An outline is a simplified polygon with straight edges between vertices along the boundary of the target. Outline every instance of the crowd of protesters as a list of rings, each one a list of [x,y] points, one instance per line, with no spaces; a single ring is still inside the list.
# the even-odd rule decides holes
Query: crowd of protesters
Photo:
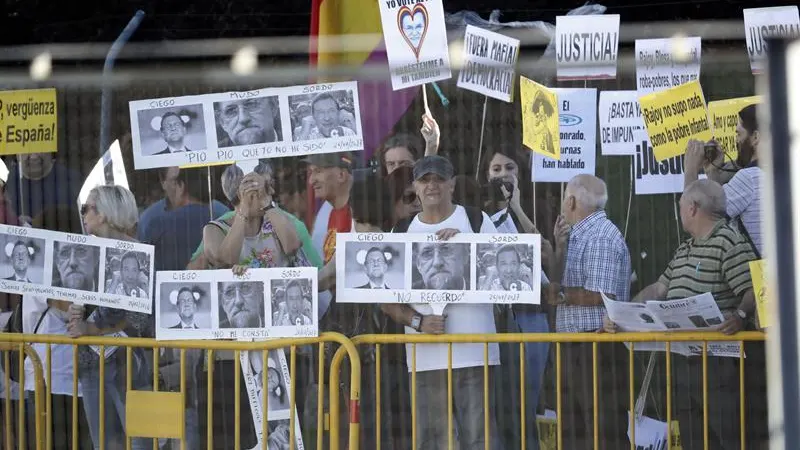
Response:
[[[424,114],[420,132],[390,135],[375,153],[373,165],[360,165],[356,153],[333,153],[262,161],[247,175],[237,164],[226,168],[219,179],[225,198],[210,199],[206,173],[198,169],[163,168],[157,172],[163,196],[141,212],[131,191],[118,186],[95,187],[77,218],[74,213],[79,177],[47,154],[20,156],[5,185],[5,222],[71,232],[83,230],[88,234],[155,245],[155,270],[230,269],[239,274],[253,268],[313,266],[319,268],[319,311],[312,311],[300,301],[290,315],[320,318],[320,331],[336,331],[350,337],[366,333],[453,334],[618,332],[618,327],[607,318],[601,294],[618,301],[670,300],[710,292],[727,320],[718,329],[727,334],[758,328],[749,262],[761,256],[758,130],[754,106],[741,110],[737,129],[738,159],[725,164],[722,152],[709,155],[707,143],[690,141],[686,158],[686,186],[680,202],[680,221],[688,236],[658,280],[633,296],[631,258],[621,230],[604,212],[608,196],[605,181],[593,175],[578,175],[566,185],[556,223],[537,223],[530,180],[531,153],[516,139],[489,145],[475,174],[457,174],[448,157],[439,154],[440,134],[436,120]],[[411,449],[411,366],[416,367],[416,449],[446,449],[451,432],[460,449],[491,449],[519,448],[519,427],[509,416],[519,416],[519,344],[489,344],[486,360],[483,344],[452,344],[452,399],[448,398],[448,345],[387,346],[378,362],[374,348],[361,348],[363,379],[361,398],[362,448]],[[335,296],[336,233],[353,232],[435,233],[445,244],[420,251],[416,263],[424,283],[432,285],[438,281],[425,275],[432,266],[447,268],[454,290],[463,287],[459,248],[445,243],[458,233],[551,233],[554,240],[541,240],[541,305],[453,304],[439,316],[427,305],[339,303]],[[72,346],[52,346],[52,418],[55,448],[68,448],[76,428],[82,447],[100,448],[100,390],[104,391],[105,448],[125,447],[126,352],[77,347],[78,367],[73,367]],[[602,344],[596,354],[591,343],[562,344],[562,422],[565,449],[592,449],[595,426],[600,431],[600,449],[628,449],[629,360],[623,344]],[[747,396],[739,398],[739,359],[709,357],[708,398],[709,448],[740,449],[739,407],[746,408],[746,449],[767,445],[763,345],[748,344],[745,366]],[[104,336],[154,337],[153,317],[102,307],[81,307],[59,299],[4,296],[5,309],[24,308],[23,333]],[[697,449],[703,446],[703,365],[698,357],[673,356],[673,411],[679,420],[683,449]],[[544,409],[546,379],[552,379],[553,349],[547,342],[524,345],[527,448],[540,448],[535,416]],[[186,448],[203,448],[208,424],[207,364],[202,350],[186,351]],[[232,448],[235,412],[233,355],[217,351],[213,371],[213,448]],[[296,368],[297,405],[306,442],[316,442],[317,390],[327,388],[316,367],[330,364],[331,351],[319,362],[317,353],[301,347]],[[152,351],[136,349],[131,384],[135,390],[180,390],[180,354],[170,349],[160,349],[157,381],[153,379]],[[258,327],[258,299],[238,288],[222,293],[223,319],[236,327]],[[497,279],[516,276],[529,256],[498,251],[484,263],[496,266]],[[257,441],[244,388],[239,401],[242,448],[252,448]],[[183,327],[193,327],[193,313],[202,294],[188,292],[176,301]],[[77,249],[62,248],[55,257],[67,267],[89,266]],[[73,372],[78,372],[79,417],[72,417]],[[320,205],[306,227],[309,193]],[[488,409],[484,402],[484,377],[488,373],[491,391]],[[105,383],[100,386],[98,361],[105,357]],[[380,443],[376,441],[376,405],[380,404]],[[593,360],[597,356],[597,396],[593,392]],[[148,440],[133,439],[133,449],[153,446]],[[364,266],[386,264],[382,254]],[[450,406],[455,429],[448,429]],[[386,287],[377,276],[373,288]],[[377,386],[376,364],[383,375]],[[177,444],[163,439],[162,448]],[[297,128],[303,120],[298,106]]]

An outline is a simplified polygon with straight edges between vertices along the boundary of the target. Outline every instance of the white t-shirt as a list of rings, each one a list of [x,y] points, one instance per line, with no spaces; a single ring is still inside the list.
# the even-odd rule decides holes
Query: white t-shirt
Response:
[[[447,316],[445,324],[445,334],[495,334],[496,329],[492,304],[448,304],[444,312]],[[446,370],[448,365],[448,344],[417,344],[416,349],[416,371]],[[446,228],[458,229],[463,233],[473,233],[468,217],[464,208],[458,205],[452,215],[443,221],[434,225],[422,223],[417,215],[409,225],[407,233],[433,233]],[[452,344],[452,369],[480,366],[484,366],[484,344],[480,343]],[[488,361],[489,365],[500,365],[498,343],[489,343]],[[483,213],[483,221],[480,233],[496,233],[496,229],[487,214]],[[418,313],[425,315],[433,314],[433,310],[428,304],[411,304]],[[408,370],[412,370],[412,345],[406,344]],[[419,334],[416,330],[405,326],[405,334]]]

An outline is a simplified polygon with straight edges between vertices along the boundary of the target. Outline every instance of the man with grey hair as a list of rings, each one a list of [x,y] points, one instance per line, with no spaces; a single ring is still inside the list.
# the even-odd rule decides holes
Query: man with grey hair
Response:
[[[687,186],[680,200],[680,215],[683,228],[691,237],[679,247],[659,280],[644,289],[635,297],[633,301],[666,300],[680,299],[710,292],[726,319],[717,329],[726,334],[733,334],[743,329],[755,310],[755,300],[749,268],[749,262],[756,259],[752,247],[735,226],[726,222],[726,195],[721,185],[711,180],[698,180]],[[739,358],[708,357],[708,372],[715,375],[707,378],[709,438],[710,448],[740,448],[738,427],[739,421]],[[701,448],[703,444],[703,386],[695,381],[703,378],[702,358],[674,355],[673,371],[677,386],[673,391],[681,394],[673,397],[673,403],[681,429],[680,433],[684,448]],[[606,318],[604,329],[610,332],[616,331],[616,326]],[[750,396],[761,394],[753,391]],[[752,427],[748,427],[748,432],[753,433]]]
[[[556,243],[552,283],[556,305],[556,332],[591,332],[602,328],[605,313],[601,293],[620,301],[629,301],[631,263],[628,248],[620,231],[606,216],[604,209],[608,197],[605,182],[592,175],[582,174],[573,178],[566,186],[561,215],[556,223],[554,232]],[[565,448],[576,449],[593,448],[593,396],[584,394],[591,391],[593,355],[592,343],[578,343],[562,344],[567,366],[576,369],[563,373],[566,398],[561,412],[565,425]],[[627,364],[626,351],[620,343],[599,345],[597,364],[604,369],[598,372],[598,428],[603,439],[601,448],[623,448],[628,445],[626,404],[627,398]]]

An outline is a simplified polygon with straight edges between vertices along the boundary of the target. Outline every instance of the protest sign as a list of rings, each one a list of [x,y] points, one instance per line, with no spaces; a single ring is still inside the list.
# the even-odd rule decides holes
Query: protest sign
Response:
[[[488,31],[471,25],[467,25],[464,38],[463,53],[464,65],[460,72],[457,85],[458,87],[474,91],[502,101],[513,102],[514,74],[519,53],[520,42],[516,39],[510,38],[501,34]]]
[[[416,86],[431,82],[450,78],[449,53],[442,0],[377,0],[380,6],[381,19],[388,62],[390,67],[392,84],[394,90]]]
[[[637,89],[640,95],[656,92],[678,86],[699,79],[701,60],[701,37],[675,37],[666,39],[648,39],[635,41],[635,52]]]
[[[0,155],[56,152],[58,140],[57,108],[56,89],[44,89],[7,91],[0,91]]]
[[[768,49],[766,39],[770,37],[782,37],[795,38],[800,36],[800,16],[797,6],[770,7],[743,9],[746,45],[752,73],[757,75],[763,71]]]
[[[248,269],[241,277],[229,270],[157,271],[156,338],[160,340],[167,339],[258,339],[278,337],[301,337],[318,336],[317,306],[317,269],[312,267],[292,268]]]
[[[0,227],[0,243],[4,249],[0,269],[0,292],[38,295],[80,304],[101,306],[150,314],[152,309],[150,300],[153,284],[153,246],[125,241],[25,227],[5,226]]]
[[[535,152],[556,159],[560,159],[559,122],[556,92],[527,78],[520,76],[520,85],[521,104],[523,128],[523,144]]]
[[[408,233],[404,234],[382,233],[337,233],[336,248],[345,250],[336,252],[336,297],[338,302],[367,303],[407,303],[430,304],[467,303],[516,303],[539,304],[541,276],[540,236],[536,234],[459,234],[446,241],[439,241],[435,234]],[[502,271],[497,267],[499,260],[515,269]],[[432,258],[439,258],[446,269],[440,270],[439,264],[431,264]],[[374,289],[382,289],[381,295],[376,295]]]
[[[335,83],[287,87],[170,98],[133,101],[129,103],[135,169],[179,166],[184,167],[200,167],[233,161],[359,150],[363,150],[363,144],[357,82]]]
[[[668,428],[667,424],[668,423],[645,416],[638,416],[635,421],[635,440],[634,444],[637,450],[680,450],[680,428],[677,420],[671,420],[672,426]],[[628,411],[628,429],[627,434],[629,440],[633,440],[633,434],[631,428],[630,411]],[[667,443],[668,437],[673,442]]]
[[[736,138],[736,130],[739,120],[738,114],[745,106],[761,103],[761,96],[752,96],[709,102],[708,105],[708,113],[713,129],[713,136],[724,152],[726,161],[736,160],[738,154],[738,150]]]
[[[656,161],[649,139],[645,130],[639,130],[633,134],[637,139],[635,164],[632,169],[635,182],[634,191],[636,195],[643,195],[677,193],[683,192],[684,184],[684,161],[685,155],[680,155],[661,161]]]
[[[585,89],[559,88],[555,90],[558,97],[559,112],[560,158],[558,162],[535,153],[532,168],[532,179],[536,182],[567,182],[577,174],[594,174],[596,162],[597,102],[597,89]]]
[[[711,140],[712,134],[706,111],[706,105],[699,81],[693,81],[673,88],[639,97],[644,121],[657,160],[661,161],[685,153],[687,144],[690,139],[698,139],[704,141]]]
[[[749,263],[753,288],[755,294],[757,314],[759,319],[758,325],[762,328],[766,328],[772,325],[772,320],[769,306],[770,298],[768,295],[767,282],[765,270],[766,260],[757,260]]]
[[[636,155],[636,146],[640,141],[634,138],[635,131],[644,129],[644,123],[638,99],[637,91],[604,91],[600,92],[598,112],[600,126],[601,144],[601,155]]]
[[[558,81],[567,80],[616,79],[618,50],[620,15],[590,15],[556,16],[556,43],[557,77]]]

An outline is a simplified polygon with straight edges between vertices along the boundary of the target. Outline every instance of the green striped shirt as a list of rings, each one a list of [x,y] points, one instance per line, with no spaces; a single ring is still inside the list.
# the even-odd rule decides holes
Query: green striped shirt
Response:
[[[673,258],[658,281],[668,287],[667,300],[679,299],[710,292],[721,310],[738,307],[745,292],[753,287],[748,262],[757,259],[748,241],[736,230],[727,224],[724,220],[720,220],[706,239],[693,238],[683,243],[677,250]]]

